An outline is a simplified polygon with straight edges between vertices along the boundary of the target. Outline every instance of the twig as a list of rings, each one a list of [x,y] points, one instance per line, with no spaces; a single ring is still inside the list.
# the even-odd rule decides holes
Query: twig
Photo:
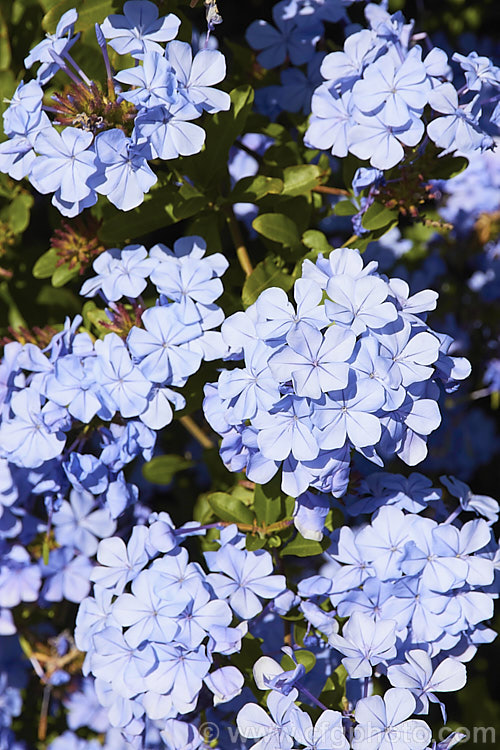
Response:
[[[327,194],[336,195],[350,196],[350,192],[344,189],[326,186],[322,185],[318,185],[311,190],[314,192],[323,193]]]
[[[354,234],[344,243],[340,246],[342,247],[346,247],[350,245],[351,243],[356,241],[359,239],[358,235]]]
[[[229,229],[231,236],[236,248],[236,254],[239,262],[246,276],[250,276],[253,271],[253,267],[238,223],[235,217],[233,210],[230,206],[227,206],[225,210]]]
[[[203,448],[207,449],[211,449],[215,447],[215,445],[212,440],[208,437],[190,416],[182,416],[179,420],[183,425],[188,432],[198,441]]]

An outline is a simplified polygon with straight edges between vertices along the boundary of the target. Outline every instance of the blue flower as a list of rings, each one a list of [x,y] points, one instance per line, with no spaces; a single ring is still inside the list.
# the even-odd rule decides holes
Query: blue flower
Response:
[[[26,388],[13,394],[10,407],[13,413],[13,418],[3,420],[0,426],[0,447],[11,460],[15,460],[17,464],[26,467],[35,468],[41,466],[43,462],[59,456],[65,444],[65,435],[57,429],[52,429],[48,420],[48,409],[41,406],[40,394],[33,388]]]
[[[287,587],[284,576],[272,574],[273,567],[271,555],[264,551],[253,552],[238,549],[231,545],[226,545],[218,550],[211,565],[211,570],[221,572],[213,572],[208,577],[208,581],[220,598],[228,598],[231,607],[241,619],[250,619],[256,615],[263,609],[259,597],[272,599]]]
[[[120,537],[112,537],[103,540],[98,544],[97,559],[100,564],[92,570],[91,580],[99,584],[99,586],[111,589],[114,593],[121,594],[128,582],[133,580],[149,561],[149,556],[145,548],[148,532],[145,527],[134,527],[127,544]]]
[[[139,364],[141,372],[152,382],[180,386],[184,385],[189,375],[195,372],[200,366],[201,356],[188,348],[187,343],[201,335],[201,327],[197,322],[187,325],[179,316],[174,306],[149,308],[142,314],[142,319],[145,329],[133,327],[130,332],[127,340],[128,348]]]
[[[147,152],[126,136],[122,130],[115,129],[99,134],[95,141],[94,147],[98,158],[98,168],[103,171],[95,188],[98,193],[106,195],[111,202],[122,210],[129,210],[141,204],[145,193],[157,182],[157,178],[147,163]]]
[[[413,47],[402,63],[397,61],[389,54],[383,55],[365,69],[362,80],[357,81],[353,86],[352,93],[355,106],[362,112],[366,114],[379,114],[381,118],[388,126],[403,127],[416,115],[421,115],[427,102],[431,86],[428,80],[425,67],[421,61],[421,51],[419,47]]]
[[[135,106],[149,109],[153,107],[169,105],[175,102],[177,97],[177,82],[172,67],[162,54],[158,52],[145,52],[143,59],[143,64],[120,71],[114,78],[121,84],[126,84],[132,87],[130,91],[120,93],[125,100],[132,102]]]
[[[158,18],[158,9],[156,5],[148,0],[127,0],[123,7],[124,14],[112,14],[106,18],[101,26],[102,31],[106,39],[110,39],[110,46],[121,55],[130,54],[134,57],[141,58],[147,52],[156,52],[163,53],[163,49],[158,42],[168,42],[176,36],[181,22],[179,18],[170,12],[167,16]]]
[[[398,748],[409,750],[424,750],[428,746],[433,733],[423,720],[408,720],[415,710],[415,700],[409,690],[394,688],[390,688],[383,697],[377,695],[359,700],[355,710],[356,725],[352,745],[353,750],[363,750],[368,745],[375,750],[391,750]]]
[[[305,22],[299,18],[288,18],[284,7],[286,3],[281,2],[274,5],[272,11],[273,19],[278,29],[263,20],[254,21],[247,29],[245,36],[248,43],[253,49],[260,50],[257,60],[262,67],[270,69],[281,65],[288,55],[293,65],[300,65],[310,61],[314,54],[316,44],[323,35],[323,24],[314,19]]]
[[[468,89],[472,91],[480,91],[483,86],[488,86],[500,87],[500,69],[492,63],[490,59],[484,56],[479,56],[477,52],[473,51],[466,56],[456,53],[453,54],[452,59],[460,64],[464,71]]]
[[[429,103],[434,110],[443,115],[432,120],[427,126],[427,134],[446,153],[457,151],[466,152],[492,147],[493,141],[479,126],[480,111],[477,97],[463,107],[459,106],[457,92],[451,83],[444,83],[433,89],[429,96]]]
[[[257,440],[259,448],[265,457],[272,460],[285,460],[291,454],[296,460],[313,460],[319,455],[319,447],[313,424],[311,420],[312,408],[307,400],[292,396],[286,396],[268,413],[260,411],[253,422],[259,430]]]
[[[85,423],[89,423],[92,419],[102,408],[102,404],[98,397],[98,388],[95,377],[96,358],[92,357],[83,358],[73,354],[69,354],[56,360],[53,373],[49,374],[46,381],[44,392],[48,399],[58,405],[66,407],[72,416]]]
[[[313,421],[319,428],[318,442],[321,448],[326,449],[342,448],[347,438],[356,448],[363,448],[375,444],[379,441],[381,433],[380,420],[375,414],[385,402],[385,396],[383,388],[376,381],[370,384],[367,380],[351,381],[345,390],[333,391],[326,395],[314,413]]]
[[[116,529],[116,523],[112,520],[108,508],[97,508],[95,498],[90,493],[71,490],[68,501],[63,501],[60,508],[54,513],[52,519],[55,529],[56,541],[62,546],[74,547],[85,555],[89,557],[96,553],[98,546],[98,540],[112,535]]]
[[[290,750],[293,745],[293,718],[294,702],[298,695],[296,690],[292,690],[286,697],[275,691],[270,691],[267,700],[267,705],[271,714],[271,718],[263,708],[253,703],[247,703],[239,712],[236,718],[238,730],[241,736],[260,740],[253,745],[251,750]]]
[[[29,177],[35,188],[42,193],[56,193],[57,199],[68,204],[77,203],[91,196],[96,180],[90,180],[97,174],[96,157],[93,151],[89,149],[93,139],[92,133],[67,126],[60,134],[53,128],[45,128],[38,133],[35,142],[35,148],[39,155],[32,164]]]
[[[144,641],[153,641],[169,643],[177,637],[179,630],[179,625],[176,618],[184,609],[188,601],[188,597],[178,595],[174,598],[168,598],[158,593],[157,588],[161,574],[149,570],[145,570],[138,573],[132,582],[131,593],[123,593],[113,602],[112,613],[117,623],[126,628],[127,642],[133,647],[137,647]]]
[[[323,335],[316,329],[303,327],[287,334],[287,346],[269,359],[269,368],[277,380],[285,382],[291,377],[296,395],[318,399],[324,393],[345,388],[348,382],[349,368],[347,361],[352,353],[356,339],[354,333],[339,326],[331,326]]]
[[[133,363],[123,341],[114,333],[110,333],[103,339],[96,342],[96,353],[98,357],[96,368],[96,376],[101,387],[100,395],[106,406],[110,409],[111,413],[118,411],[125,417],[137,416],[144,411],[147,405],[147,398],[151,389],[151,383]]]
[[[189,103],[198,109],[199,113],[206,111],[213,114],[222,110],[228,110],[231,102],[228,93],[211,88],[223,80],[226,74],[225,57],[217,50],[202,49],[193,57],[192,47],[187,42],[173,41],[167,45],[165,54],[175,73],[177,81],[179,95]]]
[[[131,698],[146,689],[146,683],[147,675],[151,673],[159,663],[155,652],[150,644],[143,643],[140,648],[131,645],[126,634],[122,634],[121,630],[116,627],[106,627],[93,635],[94,648],[91,661],[93,674],[98,678],[111,684],[114,691],[123,698]]]
[[[188,156],[200,152],[204,144],[206,135],[204,129],[189,121],[199,116],[199,111],[190,104],[179,99],[172,107],[154,107],[140,113],[135,120],[135,132],[139,141],[146,140],[151,150],[153,157],[165,160],[174,159],[180,156]]]
[[[418,713],[429,713],[429,701],[440,704],[443,714],[443,721],[446,722],[446,714],[444,710],[444,706],[434,694],[434,692],[447,692],[459,690],[465,686],[467,677],[465,666],[459,660],[448,657],[434,666],[430,656],[425,650],[415,649],[405,653],[406,664],[390,665],[387,671],[388,679],[395,688],[404,688],[410,690],[416,698],[417,704],[416,709]]]
[[[86,281],[81,288],[80,295],[92,297],[100,290],[109,302],[114,302],[123,297],[135,298],[140,296],[146,287],[148,277],[156,265],[154,260],[150,258],[148,253],[143,245],[127,245],[121,250],[114,248],[98,255],[93,264],[93,270],[99,275]]]
[[[342,719],[342,715],[339,711],[327,710],[322,712],[313,727],[312,719],[307,712],[299,709],[293,709],[293,733],[294,739],[304,746],[306,750],[349,750],[349,743],[344,733]]]
[[[24,60],[25,67],[28,69],[36,62],[41,62],[37,72],[37,82],[44,85],[56,74],[60,67],[58,63],[56,63],[52,54],[54,52],[60,57],[64,56],[77,40],[78,36],[73,37],[74,25],[78,18],[78,13],[74,8],[65,12],[61,17],[56,28],[55,34],[51,35],[47,34],[47,38],[35,46]]]
[[[376,622],[368,615],[361,612],[354,612],[344,626],[342,636],[334,634],[330,635],[329,640],[330,645],[345,655],[342,661],[351,678],[371,677],[372,673],[372,667],[395,657],[397,653],[396,644],[396,622],[389,619],[382,619]]]

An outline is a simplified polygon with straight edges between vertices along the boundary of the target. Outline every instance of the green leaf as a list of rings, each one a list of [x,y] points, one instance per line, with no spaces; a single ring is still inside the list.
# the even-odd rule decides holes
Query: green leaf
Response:
[[[36,262],[32,272],[34,277],[40,279],[51,277],[56,269],[56,265],[59,258],[55,249],[53,248],[44,253]]]
[[[94,26],[95,22],[102,22],[107,15],[116,11],[117,7],[114,0],[80,0],[78,7],[79,18],[75,26],[76,31],[84,31]],[[42,26],[45,31],[53,34],[62,13],[76,6],[74,0],[40,0],[43,9],[47,11],[42,21]]]
[[[342,200],[335,204],[334,209],[334,213],[339,216],[350,216],[356,214],[359,210],[351,201],[347,200]]]
[[[104,243],[112,246],[126,242],[195,215],[207,207],[207,198],[187,183],[180,187],[170,183],[158,188],[145,196],[144,202],[138,207],[128,212],[119,211],[109,204],[103,209],[103,225],[100,231],[100,239]]]
[[[263,655],[261,646],[263,642],[263,638],[256,638],[249,633],[247,633],[243,638],[241,642],[241,648],[239,652],[231,655],[231,664],[233,664],[249,675],[252,675],[253,670],[253,666],[258,659]]]
[[[210,253],[222,252],[221,227],[222,217],[220,212],[204,212],[194,218],[189,225],[189,229],[185,235],[195,235],[203,237],[206,243]]]
[[[145,479],[154,484],[163,485],[167,485],[171,483],[176,473],[189,468],[193,466],[193,462],[175,454],[154,457],[148,462],[143,465],[142,472]]]
[[[345,696],[345,688],[347,677],[347,672],[344,666],[341,664],[327,679],[319,697],[321,701],[330,707],[343,709],[343,700]]]
[[[362,225],[365,229],[372,230],[378,230],[383,228],[397,219],[397,212],[389,209],[379,203],[375,202],[369,206],[362,219]]]
[[[448,155],[443,157],[434,159],[432,166],[432,179],[449,179],[463,172],[469,164],[468,160],[465,157]]]
[[[263,175],[257,175],[243,178],[238,181],[230,195],[230,199],[232,203],[241,202],[257,202],[265,196],[271,194],[278,194],[282,192],[283,188],[283,181],[277,178],[267,177]]]
[[[319,185],[323,175],[323,171],[319,166],[310,164],[303,164],[284,168],[283,174],[284,182],[283,195],[294,196],[310,193],[313,189]]]
[[[306,672],[310,672],[316,663],[316,658],[314,654],[307,650],[294,650],[294,656],[298,664],[302,664],[305,668]],[[292,659],[286,654],[284,654],[281,660],[281,666],[286,671],[295,669],[295,665]]]
[[[62,287],[74,278],[79,274],[80,265],[78,262],[74,267],[70,268],[68,264],[64,264],[56,268],[52,276],[51,282],[54,287]]]
[[[4,17],[4,12],[0,7],[0,70],[6,70],[9,68],[11,61],[11,49],[9,39],[8,27]]]
[[[49,565],[49,560],[50,550],[48,537],[45,535],[43,540],[42,549],[42,558],[45,565]]]
[[[42,26],[43,30],[49,33],[54,33],[58,22],[63,13],[75,6],[74,2],[71,0],[39,0],[42,7],[46,12],[42,20]]]
[[[301,242],[299,233],[295,223],[291,218],[280,213],[268,213],[257,216],[252,223],[252,227],[260,234],[270,240],[291,248],[297,247]]]
[[[86,328],[90,328],[94,327],[101,336],[109,333],[109,328],[104,324],[109,324],[109,319],[106,315],[105,311],[97,307],[93,301],[89,301],[84,304],[82,311],[82,315],[84,320],[84,324]]]
[[[8,209],[8,218],[10,226],[15,234],[20,234],[26,230],[29,224],[30,218],[30,212],[34,202],[33,196],[29,193],[24,191],[16,195]]]
[[[294,282],[293,278],[276,265],[272,258],[268,257],[257,265],[252,273],[245,281],[242,292],[242,300],[245,307],[247,307],[256,301],[261,292],[265,289],[273,287],[278,287],[287,291],[292,287]]]
[[[294,555],[300,557],[307,557],[322,554],[327,549],[330,544],[330,539],[324,537],[322,542],[305,539],[299,532],[297,535],[283,550],[282,555]]]
[[[263,162],[270,167],[276,169],[281,176],[283,168],[296,166],[302,159],[302,155],[297,143],[289,139],[285,142],[281,144],[276,144],[267,149],[262,158]]]
[[[93,29],[96,22],[101,23],[109,14],[117,12],[117,3],[113,0],[83,0],[79,9],[79,16],[78,21],[75,27],[77,31],[84,31],[88,29]]]
[[[254,515],[252,511],[238,499],[229,494],[221,492],[216,492],[208,495],[207,498],[209,504],[217,517],[224,521],[235,523],[253,524],[254,520]]]
[[[249,551],[255,551],[263,548],[266,544],[266,538],[258,535],[246,534],[246,549]]]
[[[278,475],[272,480],[264,485],[256,484],[254,494],[253,505],[257,519],[259,523],[269,525],[279,520],[281,515],[282,502],[281,504],[282,495],[280,487],[280,479]]]
[[[204,123],[204,128],[206,132],[206,141],[204,150],[199,154],[190,157],[181,163],[186,164],[186,171],[196,184],[208,186],[216,186],[220,181],[222,176],[227,176],[227,165],[229,150],[238,136],[243,132],[247,118],[251,111],[254,97],[252,86],[245,85],[230,91],[231,107],[228,111],[217,113]]]
[[[316,253],[322,253],[327,256],[333,249],[324,233],[313,229],[311,230],[307,230],[302,236],[302,243]]]
[[[16,81],[12,72],[9,68],[8,70],[0,71],[0,115],[2,115],[9,105],[9,100],[13,93],[16,86]],[[0,128],[0,132],[2,132],[1,126]]]
[[[67,288],[60,288],[56,289],[48,284],[44,284],[36,298],[36,305],[45,305],[52,308],[57,307],[63,310],[65,314],[76,314],[80,313],[81,307],[81,299]]]

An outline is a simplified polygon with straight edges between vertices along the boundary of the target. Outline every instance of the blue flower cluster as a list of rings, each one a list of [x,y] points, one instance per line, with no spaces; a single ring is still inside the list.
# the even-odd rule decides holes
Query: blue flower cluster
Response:
[[[427,290],[410,297],[408,285],[400,279],[387,279],[378,274],[375,261],[365,266],[358,251],[347,247],[335,250],[325,259],[321,254],[315,264],[306,259],[302,277],[294,283],[295,309],[282,289],[266,289],[251,307],[226,319],[221,332],[235,359],[243,359],[245,367],[222,371],[217,383],[205,386],[204,414],[214,429],[223,436],[220,455],[232,472],[245,469],[250,480],[266,484],[282,467],[282,489],[296,498],[310,486],[340,497],[348,486],[351,448],[382,466],[384,456],[398,455],[410,466],[422,461],[426,455],[426,437],[441,423],[438,406],[439,382],[450,390],[471,371],[468,361],[447,355],[452,339],[432,331],[425,323],[425,313],[435,308],[437,293]]]
[[[220,253],[204,257],[206,245],[200,237],[186,237],[176,241],[173,251],[159,243],[148,253],[142,245],[104,251],[93,263],[98,275],[84,282],[82,293],[90,296],[100,292],[109,304],[110,328],[123,319],[117,301],[123,297],[134,298],[135,323],[121,330],[122,338],[114,330],[95,341],[87,331],[78,331],[82,320],[81,315],[54,336],[45,351],[30,343],[23,345],[17,342],[7,343],[2,364],[2,411],[0,423],[0,456],[12,466],[35,470],[34,491],[42,495],[51,508],[67,495],[68,485],[80,493],[91,493],[92,500],[75,500],[76,504],[100,501],[116,519],[137,495],[137,488],[126,481],[123,468],[141,453],[147,461],[151,458],[156,439],[156,431],[171,423],[174,409],[184,408],[185,399],[175,388],[183,386],[204,360],[218,358],[227,351],[219,332],[211,330],[224,320],[223,311],[214,302],[224,291],[219,276],[227,269],[228,262]],[[145,309],[135,300],[147,286],[147,279],[151,280],[158,295],[156,305]]]
[[[147,162],[153,159],[168,160],[201,152],[205,138],[205,130],[191,121],[199,118],[204,111],[212,114],[230,108],[230,95],[211,87],[223,80],[226,71],[224,55],[217,50],[202,49],[193,56],[191,45],[174,39],[180,26],[180,19],[172,13],[159,19],[157,5],[147,0],[130,0],[124,4],[124,15],[112,14],[95,30],[107,73],[107,87],[90,80],[72,58],[69,51],[78,38],[73,33],[78,16],[76,9],[69,10],[61,17],[55,33],[33,48],[25,61],[27,68],[39,62],[36,79],[19,85],[4,115],[4,129],[9,139],[0,145],[0,170],[18,180],[26,176],[40,193],[53,195],[52,202],[64,216],[72,217],[96,203],[99,195],[103,195],[120,210],[129,210],[141,204],[145,195],[158,180]],[[135,65],[112,76],[105,39],[116,52],[134,57]],[[43,104],[44,88],[58,71],[64,71],[71,83],[63,92],[54,94],[49,103]]]
[[[445,181],[436,181],[436,186],[446,194],[446,200],[439,208],[439,213],[444,219],[452,224],[454,233],[464,235],[471,232],[476,221],[481,213],[493,213],[499,210],[500,201],[499,197],[500,179],[500,152],[498,148],[498,139],[495,139],[495,150],[489,150],[483,154],[475,153],[468,155],[469,164],[465,170],[458,175]]]
[[[75,636],[77,647],[86,652],[84,673],[95,676],[95,693],[100,704],[106,708],[112,725],[120,728],[132,739],[142,734],[145,718],[162,722],[162,735],[168,748],[185,749],[185,735],[190,733],[201,741],[196,724],[189,724],[184,718],[196,709],[202,690],[210,695],[208,705],[228,702],[242,691],[244,680],[240,670],[222,657],[240,652],[242,639],[248,631],[247,622],[262,611],[262,599],[273,599],[286,590],[285,576],[274,574],[271,555],[266,551],[251,552],[245,549],[245,538],[233,526],[221,531],[218,550],[205,553],[209,574],[198,563],[190,562],[188,552],[178,544],[187,536],[200,533],[198,524],[190,524],[175,530],[168,513],[151,515],[148,525],[135,527],[127,544],[119,537],[106,538],[99,545],[97,556],[100,565],[93,569],[94,593],[82,602],[77,618]],[[241,621],[232,625],[235,616]]]
[[[414,714],[428,714],[430,702],[439,704],[446,722],[445,706],[435,693],[458,691],[467,683],[466,664],[471,660],[479,644],[489,642],[497,635],[483,623],[493,615],[493,600],[498,597],[498,547],[490,526],[498,519],[499,504],[491,498],[473,495],[467,486],[452,478],[441,478],[449,493],[461,502],[441,523],[418,513],[424,510],[447,516],[440,493],[425,476],[414,474],[409,479],[379,472],[367,478],[351,511],[354,516],[378,509],[371,522],[354,528],[347,526],[333,532],[325,564],[317,574],[297,581],[298,608],[309,624],[303,643],[315,653],[320,671],[320,654],[331,653],[330,665],[338,665],[338,655],[349,677],[352,696],[349,709],[342,712],[329,710],[310,695],[304,667],[293,658],[296,668],[287,670],[272,658],[262,657],[254,664],[254,679],[259,690],[271,690],[267,697],[268,715],[263,708],[249,702],[238,712],[237,723],[241,736],[260,741],[252,747],[289,749],[297,743],[307,748],[322,747],[332,750],[358,750],[367,746],[385,750],[388,731],[393,745],[408,750],[423,750],[429,746],[432,731],[423,720],[408,720]],[[384,696],[368,696],[367,688],[374,673],[386,675],[391,686]],[[324,709],[313,728],[309,715],[295,705],[300,692],[301,698]],[[455,520],[464,511],[487,517],[456,525]],[[356,681],[364,686],[362,698],[355,688]],[[347,619],[340,635],[338,617]],[[346,506],[355,498],[345,497]]]
[[[493,138],[480,122],[483,101],[500,99],[500,70],[488,59],[473,52],[466,56],[455,53],[452,59],[460,64],[466,82],[458,90],[452,82],[452,73],[447,53],[435,46],[424,57],[422,48],[412,41],[413,23],[407,23],[400,11],[392,15],[378,5],[368,3],[364,11],[370,27],[351,34],[345,41],[344,50],[327,54],[321,65],[321,73],[325,81],[315,91],[312,98],[312,115],[305,139],[307,146],[330,151],[334,156],[345,157],[349,152],[380,170],[390,169],[402,161],[417,145],[423,149],[429,138],[445,154],[455,152],[468,153],[493,147]],[[497,118],[492,116],[491,122],[497,126]]]

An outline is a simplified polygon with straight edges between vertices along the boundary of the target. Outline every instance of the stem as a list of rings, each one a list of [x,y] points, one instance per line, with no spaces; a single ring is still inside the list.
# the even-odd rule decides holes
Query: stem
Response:
[[[469,396],[471,400],[475,400],[483,398],[488,396],[492,393],[491,392],[490,388],[484,388],[471,392]]]
[[[256,152],[247,146],[241,141],[237,140],[234,144],[236,147],[244,152],[256,161],[257,161],[259,165],[262,165],[263,161],[262,157]]]
[[[84,81],[89,88],[92,84],[91,80],[88,77],[78,64],[72,57],[68,52],[64,52],[63,55],[73,67],[80,76]]]
[[[211,449],[215,447],[213,442],[202,430],[190,416],[183,416],[178,419],[183,425],[188,432],[196,439],[203,448],[207,449]]]
[[[294,683],[298,689],[312,702],[317,706],[323,710],[328,710],[328,708],[320,701],[308,690],[304,687],[298,682]]]
[[[462,510],[462,508],[460,504],[446,519],[443,524],[450,524],[458,517]]]
[[[344,243],[340,246],[342,247],[346,247],[350,245],[352,243],[359,239],[358,235],[354,234]]]
[[[47,731],[47,721],[51,689],[51,685],[45,685],[43,693],[42,702],[39,722],[38,727],[38,739],[42,741],[45,740]]]
[[[363,698],[366,698],[368,695],[368,691],[370,682],[370,678],[369,677],[365,677],[363,685]]]
[[[115,91],[113,81],[113,76],[107,48],[106,41],[99,24],[95,22],[95,31],[98,44],[101,50],[104,61],[107,77],[108,96],[111,101],[115,101],[116,99]]]
[[[293,523],[293,519],[285,519],[285,520],[273,523],[274,524],[258,526],[257,523],[251,524],[239,523],[231,521],[219,521],[209,524],[204,524],[197,527],[191,527],[187,530],[182,528],[178,529],[175,529],[173,533],[179,535],[184,535],[188,533],[193,532],[236,525],[238,529],[243,532],[249,532],[263,534],[263,535],[270,534],[280,531],[288,527]]]
[[[55,63],[57,63],[59,66],[77,86],[81,86],[82,81],[77,77],[69,67],[63,58],[54,51],[50,49],[50,55]]]
[[[247,277],[251,275],[253,271],[253,267],[238,223],[234,214],[232,207],[228,206],[226,210],[228,226],[231,236],[236,248],[236,254],[241,267]]]
[[[322,193],[326,194],[337,195],[350,196],[350,192],[344,189],[326,186],[322,185],[319,185],[311,189],[314,192]]]

